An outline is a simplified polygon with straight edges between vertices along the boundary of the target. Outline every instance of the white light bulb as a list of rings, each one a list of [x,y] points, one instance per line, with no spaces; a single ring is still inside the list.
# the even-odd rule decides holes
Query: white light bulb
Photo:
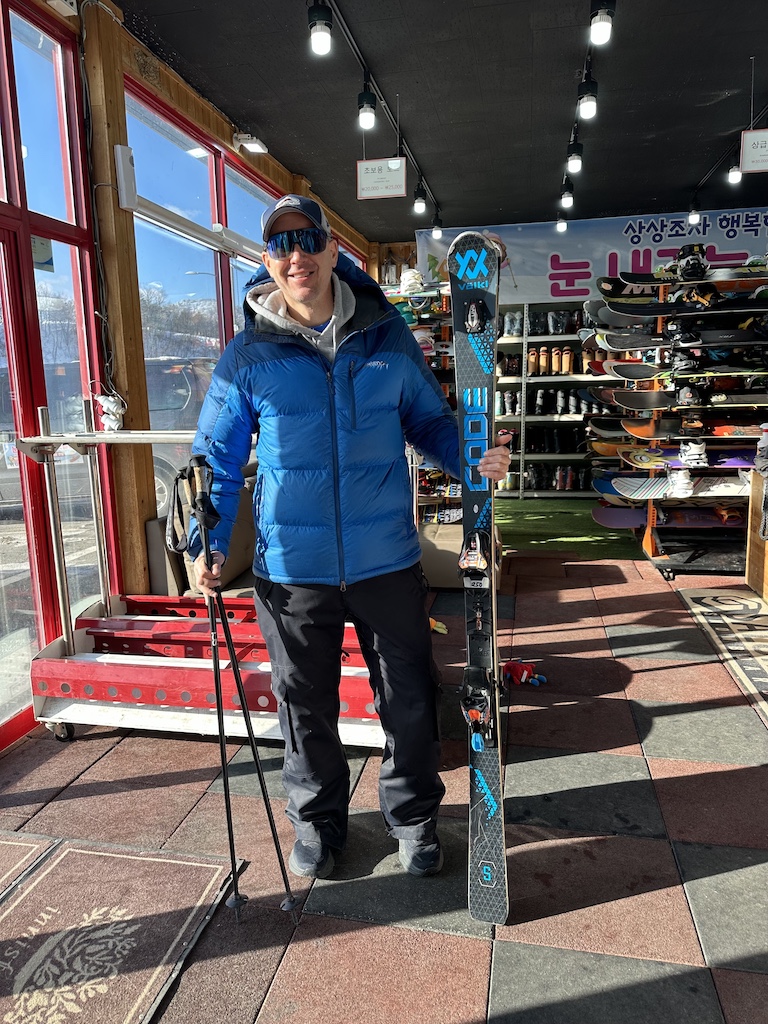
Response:
[[[331,46],[331,30],[329,26],[325,24],[318,23],[311,26],[310,31],[310,39],[312,52],[317,55],[326,55],[330,52]]]
[[[375,123],[375,111],[373,107],[367,104],[366,104],[359,109],[359,124],[362,129],[368,130],[374,127]]]
[[[590,42],[594,45],[605,45],[610,39],[612,31],[612,16],[605,11],[600,10],[596,13],[591,20],[590,31]]]
[[[688,221],[689,225],[696,225],[701,221],[701,216],[697,209],[691,209],[688,214]]]
[[[732,184],[738,184],[742,178],[742,173],[738,164],[734,164],[729,168],[728,175],[728,182]]]
[[[583,95],[578,102],[578,116],[582,119],[587,120],[595,117],[597,109],[597,103],[596,98],[592,95]]]
[[[426,212],[426,200],[420,197],[415,199],[413,209],[415,214],[422,214]]]
[[[434,239],[438,239],[442,238],[442,228],[438,226],[434,226],[432,229],[432,236]]]
[[[569,173],[579,173],[582,168],[582,158],[580,154],[574,153],[569,156],[567,162],[566,166]]]
[[[573,194],[568,192],[564,192],[561,196],[561,205],[564,209],[571,208],[574,204],[574,198]]]
[[[568,227],[567,221],[561,216],[559,216],[556,223],[556,230],[561,233],[566,231]]]

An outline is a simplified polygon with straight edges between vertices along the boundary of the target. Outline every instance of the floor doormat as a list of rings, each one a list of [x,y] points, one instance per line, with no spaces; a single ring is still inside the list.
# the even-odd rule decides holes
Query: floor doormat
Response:
[[[756,594],[750,592],[712,589],[680,589],[678,593],[695,617],[699,625],[711,639],[721,659],[763,720],[768,724],[768,604]]]
[[[84,1024],[148,1024],[178,972],[178,963],[184,959],[209,919],[212,908],[225,893],[229,878],[229,866],[216,857],[189,857],[66,840],[54,846],[49,855],[38,860],[37,866],[0,905],[0,1019],[6,1024],[57,1024],[68,1019]]]
[[[59,842],[48,837],[6,832],[0,834],[0,900],[4,899],[5,895],[24,874],[34,870],[39,860]]]

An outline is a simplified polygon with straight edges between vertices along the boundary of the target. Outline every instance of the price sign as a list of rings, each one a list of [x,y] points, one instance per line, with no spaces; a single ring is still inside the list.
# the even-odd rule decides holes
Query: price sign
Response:
[[[768,129],[760,129],[758,130],[746,130],[742,132],[741,159],[740,166],[743,173],[768,172]]]
[[[406,193],[406,160],[403,156],[376,160],[363,160],[357,161],[357,199],[376,199],[392,197],[404,197]]]

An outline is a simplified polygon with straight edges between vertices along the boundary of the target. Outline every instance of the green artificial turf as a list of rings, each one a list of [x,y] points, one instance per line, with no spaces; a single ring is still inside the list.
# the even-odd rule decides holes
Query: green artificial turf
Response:
[[[633,533],[627,529],[610,530],[595,523],[590,512],[595,505],[595,499],[502,499],[495,501],[494,519],[501,533],[504,549],[509,551],[568,552],[580,559],[636,559],[643,556],[639,544]]]

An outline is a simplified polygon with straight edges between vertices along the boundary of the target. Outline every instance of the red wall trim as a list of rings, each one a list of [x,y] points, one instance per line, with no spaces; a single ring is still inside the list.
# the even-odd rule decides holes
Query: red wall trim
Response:
[[[35,727],[36,723],[32,704],[7,721],[0,726],[0,751],[5,749],[21,738],[25,736]]]

